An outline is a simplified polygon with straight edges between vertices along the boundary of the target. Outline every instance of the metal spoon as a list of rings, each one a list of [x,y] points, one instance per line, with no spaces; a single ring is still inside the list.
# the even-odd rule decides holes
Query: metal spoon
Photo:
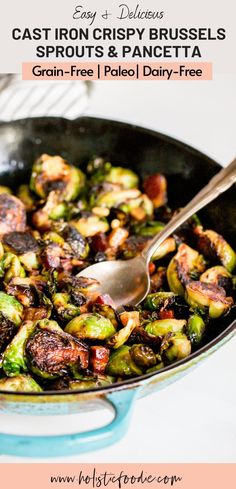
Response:
[[[80,276],[97,279],[100,283],[99,288],[99,294],[109,293],[114,302],[117,307],[128,304],[133,306],[139,304],[146,296],[150,287],[150,279],[148,271],[148,265],[154,253],[160,244],[168,237],[181,225],[196,212],[201,209],[230,187],[236,180],[236,158],[225,168],[215,175],[205,187],[183,208],[169,222],[162,231],[157,234],[139,256],[129,260],[106,261],[94,264],[81,271],[77,276]]]

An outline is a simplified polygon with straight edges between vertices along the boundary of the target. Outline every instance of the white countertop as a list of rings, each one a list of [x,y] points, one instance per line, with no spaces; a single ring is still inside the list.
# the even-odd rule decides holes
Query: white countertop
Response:
[[[236,337],[187,376],[165,389],[138,401],[135,407],[129,430],[124,438],[117,444],[96,452],[60,459],[50,459],[48,462],[177,462],[236,462],[236,419],[235,415],[236,397],[235,371],[236,367]],[[222,164],[227,163],[235,156],[235,93],[236,79],[221,76],[210,82],[96,82],[91,93],[89,114],[136,123],[165,133],[180,139],[204,152]],[[72,432],[78,424],[88,427],[92,418],[87,414],[40,419],[40,433]],[[37,432],[40,418],[20,418],[0,414],[0,431],[14,430],[14,426],[21,425],[21,432]],[[45,460],[9,457],[1,455],[0,462],[40,462]],[[106,410],[92,415],[93,423],[99,424],[100,420],[107,420]]]

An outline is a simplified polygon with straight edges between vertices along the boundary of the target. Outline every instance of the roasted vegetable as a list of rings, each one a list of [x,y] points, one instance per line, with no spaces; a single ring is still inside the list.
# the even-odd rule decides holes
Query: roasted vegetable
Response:
[[[177,254],[173,257],[168,266],[167,271],[167,278],[169,286],[171,291],[179,295],[184,296],[184,287],[187,282],[194,276],[195,277],[199,275],[205,270],[205,262],[202,256],[198,252],[184,243],[179,246]]]
[[[25,356],[25,346],[26,342],[30,335],[33,331],[35,327],[34,323],[31,321],[25,321],[21,326],[19,330],[11,342],[7,347],[4,353],[3,358],[3,369],[6,375],[13,377],[23,372],[27,372],[27,366]]]
[[[19,199],[14,196],[7,193],[1,193],[0,196],[0,236],[2,236],[13,231],[25,231],[26,227],[26,213],[24,205]]]
[[[34,163],[30,183],[30,189],[36,193],[40,197],[45,198],[50,192],[55,190],[59,191],[62,197],[66,201],[70,201],[75,199],[79,194],[85,183],[85,176],[80,169],[70,165],[59,156],[51,156],[44,154]]]
[[[109,226],[107,220],[104,218],[99,218],[98,216],[92,215],[86,218],[82,217],[77,221],[72,221],[71,223],[83,237],[90,237],[95,235],[98,233],[104,233],[108,231],[109,230]]]
[[[130,354],[131,347],[127,346],[128,345],[123,345],[113,352],[110,357],[106,370],[106,373],[109,375],[127,377],[127,376],[140,375],[143,373],[142,369],[134,362]]]
[[[198,346],[202,341],[206,330],[206,326],[204,321],[202,317],[196,314],[194,314],[189,317],[185,331],[187,336],[190,340],[192,345],[194,346]]]
[[[223,288],[227,291],[232,289],[232,275],[222,266],[216,266],[206,270],[200,277],[200,281],[207,283],[211,283],[212,284]]]
[[[174,362],[175,361],[181,360],[185,358],[191,354],[191,345],[190,341],[185,334],[177,333],[167,339],[168,343],[168,348],[164,349],[163,356],[166,361],[170,363]]]
[[[5,318],[9,320],[17,326],[19,326],[22,320],[23,314],[23,306],[13,297],[3,292],[0,292],[0,311],[1,313]]]
[[[88,366],[88,350],[86,346],[62,330],[55,321],[43,320],[37,323],[33,332],[25,345],[25,352],[29,369],[35,374],[40,377],[47,379],[65,375],[73,365],[77,365],[82,369],[86,369]]]
[[[4,235],[3,239],[3,243],[5,250],[20,255],[31,252],[35,252],[39,251],[39,246],[35,238],[28,232],[12,232]]]
[[[227,297],[223,288],[214,285],[209,283],[205,283],[200,281],[192,281],[186,285],[186,300],[188,304],[192,307],[196,307],[203,311],[208,313],[210,318],[214,319],[219,317],[224,314],[230,309],[233,304],[233,300],[232,297]]]
[[[121,185],[122,188],[126,189],[130,189],[134,188],[138,186],[138,176],[131,170],[126,168],[120,167],[111,167],[109,171],[106,173],[104,177],[105,181]]]
[[[147,324],[146,328],[145,326],[145,331],[150,334],[157,336],[163,336],[170,332],[182,332],[184,329],[186,325],[186,320],[168,319],[160,319],[162,320],[157,320]]]
[[[110,320],[96,313],[84,313],[71,320],[66,326],[65,331],[78,338],[84,339],[101,340],[105,340],[111,337],[116,331],[114,326]]]
[[[40,392],[43,390],[33,378],[28,375],[19,375],[12,378],[7,377],[0,379],[0,391],[4,391],[15,392],[17,391],[22,392]]]
[[[159,292],[151,294],[148,294],[146,298],[143,303],[143,307],[151,311],[158,311],[162,308],[165,307],[170,307],[174,302],[177,296],[177,295],[172,292],[166,292],[162,291],[164,292]]]
[[[229,272],[233,271],[236,265],[236,255],[233,249],[221,235],[216,232],[212,230],[203,230],[201,226],[198,226],[195,231],[198,237],[198,245],[201,251],[207,258],[211,260],[220,262]]]
[[[153,366],[157,363],[156,355],[155,355],[153,350],[149,346],[141,344],[137,344],[139,345],[133,345],[130,350],[130,353],[131,357],[135,363],[137,365],[145,369],[151,368]]]

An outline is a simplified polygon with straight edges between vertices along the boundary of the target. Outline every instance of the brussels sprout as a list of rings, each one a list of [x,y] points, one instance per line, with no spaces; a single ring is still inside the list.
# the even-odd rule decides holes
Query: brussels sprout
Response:
[[[18,327],[21,323],[23,315],[23,306],[13,297],[3,292],[0,292],[0,310],[3,316],[8,319],[12,322]]]
[[[95,303],[93,304],[91,308],[91,312],[100,314],[102,316],[110,320],[115,328],[116,330],[118,326],[117,316],[116,313],[114,309],[111,305],[107,304],[101,304],[97,302],[98,300],[98,298],[97,298]]]
[[[31,233],[24,231],[26,232],[14,232],[8,233],[4,235],[3,240],[4,249],[13,253],[20,255],[30,252],[35,252],[39,251],[39,246],[36,240]]]
[[[106,207],[110,208],[113,207],[117,207],[124,202],[129,201],[132,199],[137,199],[141,194],[140,190],[136,189],[128,189],[126,190],[116,190],[105,192],[98,196],[96,200],[96,206]],[[138,206],[140,202],[137,202],[136,208]]]
[[[61,201],[62,197],[61,193],[57,191],[51,191],[48,196],[45,205],[34,213],[32,219],[34,225],[39,229],[43,231],[51,228],[52,222],[57,220],[63,218],[67,217],[67,212],[68,208],[66,203]]]
[[[105,175],[105,181],[121,185],[123,189],[130,189],[134,188],[138,186],[138,176],[131,170],[126,168],[120,167],[111,167],[111,168]]]
[[[201,342],[203,338],[205,332],[206,326],[205,328],[205,323],[202,318],[202,317],[196,314],[192,314],[189,318],[185,331],[187,336],[190,340],[192,345],[194,346],[198,346]]]
[[[132,359],[130,352],[131,347],[127,346],[128,345],[123,345],[113,352],[110,357],[109,361],[107,365],[106,371],[107,375],[122,376],[142,375],[143,371]]]
[[[174,238],[170,237],[165,240],[162,243],[157,249],[154,253],[152,257],[152,261],[160,260],[168,254],[174,252],[176,248],[176,243]]]
[[[128,339],[134,329],[137,325],[137,323],[134,319],[130,318],[127,323],[126,326],[121,329],[108,339],[107,343],[109,347],[112,347],[113,349],[117,349],[125,343]]]
[[[15,277],[25,277],[25,271],[20,262],[19,258],[15,255],[11,253],[6,253],[3,258],[2,263],[2,268],[4,269],[5,273],[4,278],[4,282],[6,283],[10,282],[11,279]]]
[[[51,231],[49,231],[43,234],[43,239],[44,243],[48,244],[53,243],[55,243],[59,245],[59,246],[63,246],[65,242],[64,238],[57,233],[58,232]]]
[[[211,319],[217,318],[229,311],[229,310],[233,304],[233,300],[231,297],[227,297],[223,288],[214,285],[209,283],[205,283],[200,281],[193,281],[186,285],[186,291],[185,298],[187,302],[191,307],[198,308],[204,312],[207,310],[209,315]]]
[[[33,165],[30,183],[30,189],[36,193],[40,197],[45,198],[52,190],[59,190],[62,200],[69,201],[76,199],[85,184],[85,176],[81,170],[69,164],[59,156],[51,156],[44,153]]]
[[[177,296],[177,295],[172,292],[166,292],[162,291],[164,292],[157,292],[152,294],[148,294],[146,298],[142,304],[144,308],[153,311],[159,310],[163,307],[165,307],[169,306],[173,304]]]
[[[34,210],[36,206],[35,207],[35,202],[32,195],[30,190],[29,185],[23,184],[19,186],[17,197],[21,200],[25,207],[27,212],[30,212]]]
[[[42,389],[33,378],[28,375],[19,375],[12,378],[4,378],[0,379],[0,391],[18,392],[40,392],[43,390]]]
[[[62,234],[65,241],[70,247],[72,251],[73,255],[80,259],[86,259],[88,256],[90,250],[89,249],[89,245],[86,239],[80,234],[76,228],[70,225],[66,225],[63,229]]]
[[[86,369],[88,366],[88,347],[62,330],[55,321],[45,319],[38,322],[37,323],[33,332],[26,342],[25,351],[28,367],[36,375],[45,379],[53,379],[67,374],[71,367],[75,365],[81,369]]]
[[[153,206],[152,202],[145,194],[141,194],[141,195],[136,197],[125,200],[121,204],[117,204],[122,211],[126,213],[130,213],[133,218],[139,221],[143,220],[144,218],[152,216],[153,212]],[[133,189],[134,193],[135,189]]]
[[[175,335],[171,336],[168,340],[168,348],[165,349],[163,353],[164,359],[169,363],[180,360],[190,355],[191,353],[191,343],[190,341],[185,334],[177,333]]]
[[[186,320],[170,319],[160,319],[162,320],[158,320],[148,323],[146,327],[145,326],[145,331],[149,334],[157,336],[163,336],[170,332],[174,332],[174,333],[183,331],[186,325]]]
[[[181,296],[184,296],[184,286],[188,281],[192,274],[198,274],[204,271],[205,267],[205,262],[202,256],[196,251],[184,243],[182,243],[179,247],[177,254],[173,257],[168,266],[167,271],[167,278],[169,286],[171,291]]]
[[[27,252],[29,253],[25,253],[19,257],[20,263],[22,263],[25,270],[30,272],[30,271],[34,270],[38,270],[40,266],[40,263],[37,254],[34,252]]]
[[[223,288],[229,291],[232,287],[232,275],[222,266],[214,266],[214,267],[207,269],[200,277],[200,281],[207,283],[211,283],[212,284]]]
[[[132,229],[133,229],[134,233],[139,235],[152,238],[153,237],[157,234],[164,228],[164,224],[162,222],[158,221],[150,221],[140,224],[135,224]]]
[[[0,311],[0,354],[3,351],[12,339],[16,333],[18,329],[16,325],[11,321],[5,317],[4,317],[2,313]],[[1,367],[1,360],[0,362],[0,369]],[[0,359],[2,358],[1,355],[0,355]]]
[[[162,206],[166,203],[167,199],[167,183],[166,179],[163,174],[158,173],[157,174],[151,175],[147,177],[144,181],[143,187],[145,192],[152,201],[156,209],[157,208],[161,206]]]
[[[71,303],[71,298],[70,294],[66,293],[57,293],[53,295],[52,300],[55,309],[59,318],[64,321],[68,321],[76,316],[80,315],[80,307],[77,306]]]
[[[100,218],[97,216],[93,216],[94,215],[87,217],[88,218],[83,217],[76,221],[71,221],[71,223],[70,224],[74,226],[81,235],[85,237],[89,237],[93,236],[98,233],[104,233],[108,231],[109,229],[109,225],[106,219],[104,218]]]
[[[232,272],[236,265],[236,255],[233,249],[221,235],[212,230],[207,230],[203,231],[201,227],[197,227],[196,233],[198,236],[198,244],[201,251],[207,258],[212,259],[216,259],[228,270],[226,271]]]
[[[33,331],[35,327],[34,323],[31,321],[25,321],[21,326],[9,345],[7,347],[3,355],[3,369],[6,375],[10,377],[13,377],[20,374],[22,372],[27,372],[27,365],[25,359],[25,346],[26,342],[30,335]]]
[[[137,365],[146,370],[147,368],[151,368],[152,367],[157,363],[156,356],[152,348],[144,344],[136,344],[138,345],[133,345],[130,350],[130,353],[131,357],[135,363]]]
[[[96,388],[100,387],[104,387],[114,382],[114,381],[113,377],[107,375],[103,375],[96,378],[90,377],[92,378],[86,378],[83,380],[73,380],[69,381],[69,389],[72,390],[84,390]]]
[[[0,235],[5,235],[3,234],[9,233],[13,231],[25,231],[26,225],[26,212],[25,208],[23,204],[19,199],[14,196],[7,193],[2,193],[0,196]]]
[[[84,339],[101,340],[105,340],[111,337],[116,331],[115,327],[110,320],[96,313],[84,313],[71,320],[67,325],[65,329],[66,332],[78,338]]]
[[[154,366],[146,370],[146,373],[153,373],[160,370],[165,367],[164,362],[161,361],[161,362]]]

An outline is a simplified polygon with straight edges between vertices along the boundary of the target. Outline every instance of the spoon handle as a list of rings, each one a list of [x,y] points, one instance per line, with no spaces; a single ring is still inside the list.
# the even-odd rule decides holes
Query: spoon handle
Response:
[[[196,212],[205,207],[208,203],[212,201],[219,195],[231,187],[236,180],[236,158],[230,164],[215,175],[209,182],[185,207],[181,209],[179,213],[174,216],[160,233],[159,233],[152,239],[147,248],[145,248],[142,254],[143,258],[148,264],[157,248],[168,237],[181,225]]]

